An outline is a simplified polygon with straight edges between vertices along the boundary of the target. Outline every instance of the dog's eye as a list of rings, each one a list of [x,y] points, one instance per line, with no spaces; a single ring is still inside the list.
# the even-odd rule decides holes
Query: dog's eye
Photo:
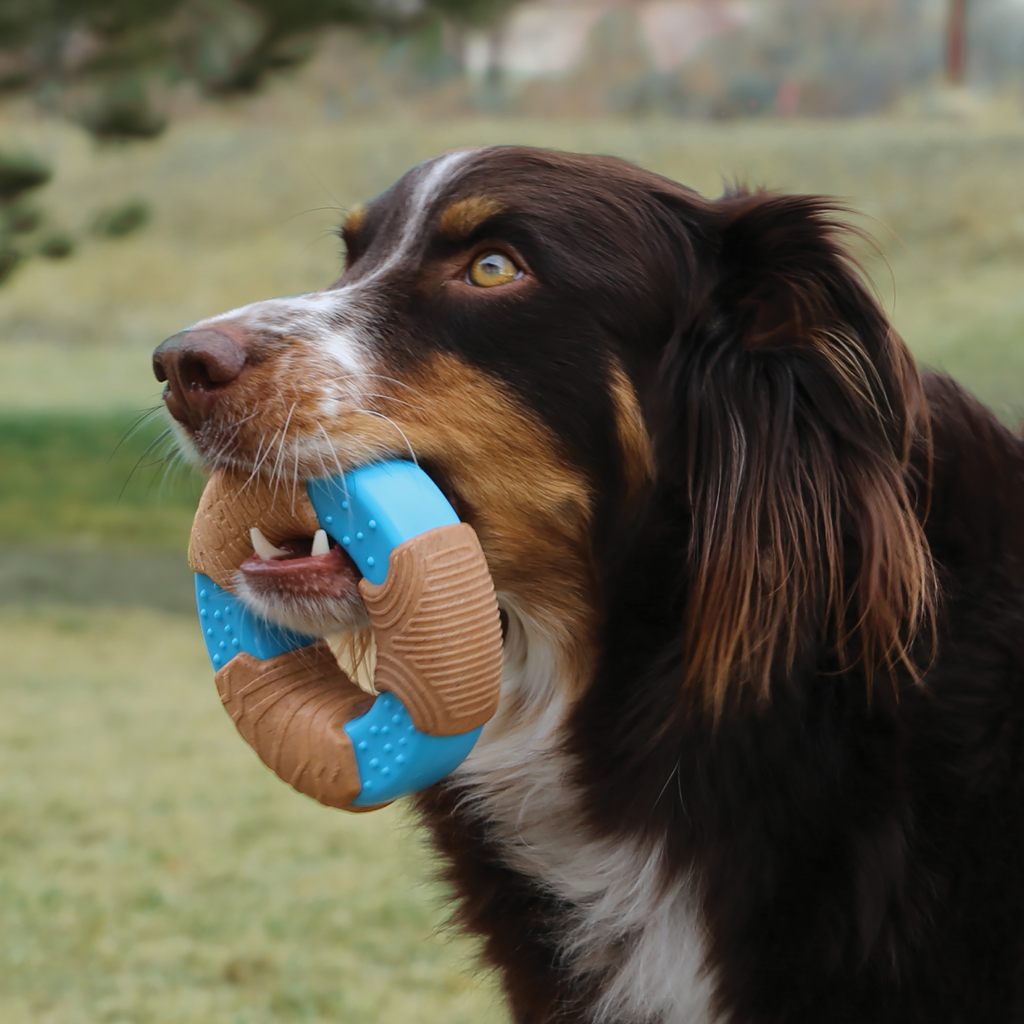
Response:
[[[492,287],[505,284],[520,277],[522,272],[516,264],[504,253],[497,251],[493,251],[482,254],[474,260],[470,268],[468,276],[471,283],[480,287]]]

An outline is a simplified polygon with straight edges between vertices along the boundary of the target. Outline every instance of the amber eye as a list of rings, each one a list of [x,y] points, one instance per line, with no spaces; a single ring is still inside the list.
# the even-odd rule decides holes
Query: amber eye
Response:
[[[493,287],[505,284],[516,279],[521,275],[521,270],[505,253],[494,251],[482,254],[473,261],[469,271],[469,280],[475,285],[482,287]]]

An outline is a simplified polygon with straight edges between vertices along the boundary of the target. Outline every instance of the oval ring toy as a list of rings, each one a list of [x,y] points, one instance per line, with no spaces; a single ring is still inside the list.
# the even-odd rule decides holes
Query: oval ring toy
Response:
[[[221,699],[243,737],[268,767],[296,789],[331,807],[368,811],[437,782],[464,760],[497,707],[502,667],[502,633],[493,584],[475,532],[459,518],[432,480],[413,463],[395,460],[364,466],[338,477],[307,481],[304,490],[229,470],[214,471],[203,492],[190,539],[189,562],[195,573],[200,622]],[[273,544],[325,530],[350,556],[363,576],[357,585],[370,620],[377,649],[373,695],[358,687],[340,667],[325,641],[282,628],[256,615],[233,593],[237,568],[250,553],[249,528],[258,527]]]

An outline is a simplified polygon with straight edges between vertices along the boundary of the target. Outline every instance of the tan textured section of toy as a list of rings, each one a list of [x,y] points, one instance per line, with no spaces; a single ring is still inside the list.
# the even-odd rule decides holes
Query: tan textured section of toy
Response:
[[[223,703],[243,737],[272,771],[299,791],[328,806],[348,809],[361,790],[361,783],[350,740],[342,726],[367,711],[375,699],[360,689],[341,671],[326,644],[320,643],[262,661],[242,652],[216,673],[215,679]]]
[[[233,590],[235,572],[242,561],[253,553],[250,538],[250,527],[258,527],[269,541],[276,545],[287,539],[313,536],[320,525],[302,483],[279,481],[271,482],[261,475],[221,468],[212,474],[202,494],[195,518],[189,544],[189,564],[194,571],[206,574],[224,589]]]
[[[476,535],[472,528],[464,523],[439,527],[406,541],[391,552],[387,579],[378,586],[363,578],[358,585],[374,629],[377,649],[375,688],[393,692],[403,702],[418,730],[434,735],[454,735],[474,729],[493,717],[498,702],[502,663],[502,636],[497,603],[487,565]]]

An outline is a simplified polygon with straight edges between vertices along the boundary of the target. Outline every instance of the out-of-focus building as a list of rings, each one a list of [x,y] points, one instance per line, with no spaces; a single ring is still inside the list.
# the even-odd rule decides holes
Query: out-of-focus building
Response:
[[[861,113],[889,108],[900,96],[943,79],[950,0],[524,0],[495,28],[452,36],[451,51],[489,104],[525,112],[593,113],[598,107],[625,112],[660,111],[675,115],[734,116],[764,113],[824,115]],[[1024,85],[1024,0],[972,0],[967,5],[967,83],[985,88]]]
[[[705,41],[748,25],[754,16],[750,0],[643,0],[624,3],[619,0],[529,0],[513,9],[502,25],[492,31],[471,33],[466,41],[465,61],[468,72],[479,77],[497,70],[519,81],[568,74],[581,62],[595,27],[612,12],[622,12],[632,17],[639,40],[648,50],[653,68],[662,74],[674,71]]]

